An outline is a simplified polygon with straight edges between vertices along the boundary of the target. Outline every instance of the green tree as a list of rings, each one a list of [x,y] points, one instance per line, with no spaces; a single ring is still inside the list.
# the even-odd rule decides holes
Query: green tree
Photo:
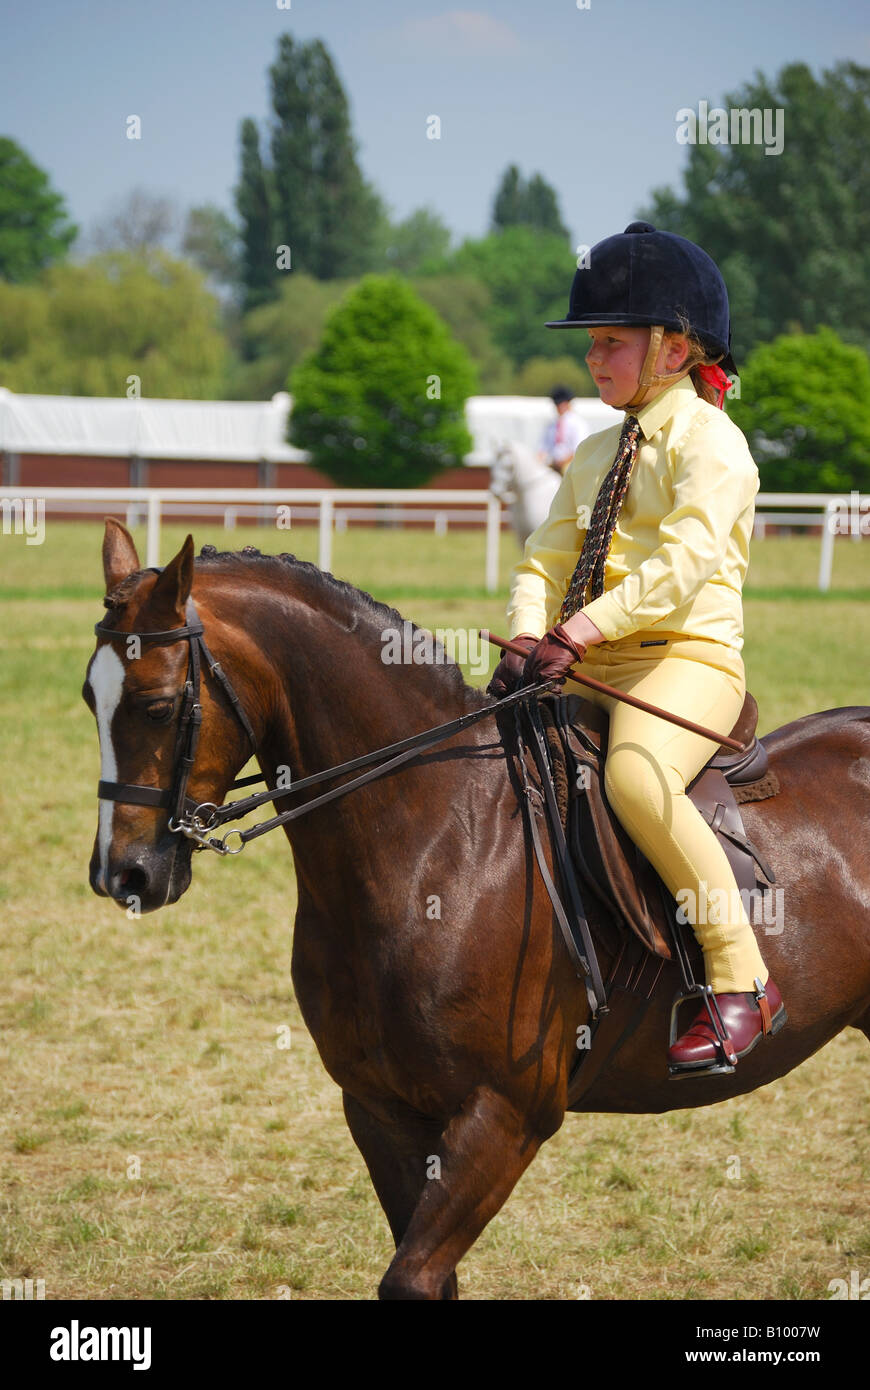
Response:
[[[271,179],[263,164],[257,127],[253,120],[247,119],[242,122],[240,135],[241,153],[240,179],[235,192],[235,199],[241,225],[241,274],[244,287],[244,306],[250,309],[268,300],[275,292],[278,272],[276,263],[277,247],[273,232]]]
[[[587,369],[571,357],[536,357],[528,360],[512,377],[505,388],[507,394],[526,395],[539,397],[548,396],[554,385],[561,384],[573,390],[577,397],[597,397],[598,393],[590,374]]]
[[[518,165],[512,164],[506,169],[495,195],[491,220],[492,230],[497,231],[523,222],[524,204],[524,190]]]
[[[63,197],[52,189],[48,177],[13,140],[2,136],[0,140],[0,278],[18,283],[33,279],[43,268],[64,259],[78,232],[77,228],[69,222]]]
[[[404,220],[394,224],[386,222],[386,243],[384,249],[384,261],[386,267],[407,275],[414,275],[427,260],[441,260],[448,252],[451,236],[449,229],[435,212],[427,208],[415,210]]]
[[[310,451],[314,464],[341,485],[419,486],[440,470],[460,463],[473,444],[464,419],[465,400],[477,389],[474,368],[465,350],[452,339],[442,320],[396,275],[367,275],[330,315],[318,350],[299,364],[289,380],[294,402],[289,428],[292,442]]]
[[[702,245],[719,264],[729,289],[737,363],[755,344],[796,329],[811,332],[820,324],[829,324],[843,339],[870,348],[870,165],[866,154],[870,141],[870,69],[845,61],[816,79],[804,63],[788,64],[772,82],[762,75],[722,101],[725,110],[768,111],[781,122],[782,150],[774,154],[776,126],[769,128],[772,140],[729,144],[690,144],[682,194],[666,188],[654,191],[649,209],[641,214],[658,227],[684,235]]]
[[[588,348],[588,335],[581,330],[547,330],[545,322],[565,317],[572,280],[577,265],[564,238],[525,226],[513,226],[480,240],[468,240],[439,264],[427,265],[427,271],[440,274],[461,274],[477,280],[487,288],[491,300],[485,316],[495,346],[519,366],[532,357],[571,357],[581,363]]]
[[[384,210],[380,200],[362,176],[357,161],[347,98],[326,47],[319,39],[300,45],[288,34],[279,39],[278,56],[270,71],[273,119],[271,149],[276,243],[290,245],[293,265],[321,279],[344,278],[360,274],[372,267]]]
[[[494,344],[488,322],[491,296],[485,285],[468,275],[423,275],[412,278],[409,282],[412,288],[444,321],[453,335],[467,350],[477,368],[481,393],[498,394],[508,390],[513,367],[508,357]]]
[[[746,436],[759,467],[762,490],[796,492],[847,492],[854,488],[870,492],[870,361],[861,349],[844,343],[830,328],[823,328],[813,335],[796,334],[778,337],[773,343],[761,345],[751,354],[740,374],[740,398],[728,404],[728,413]]]
[[[525,225],[566,239],[569,234],[562,222],[556,192],[540,173],[534,174],[528,182],[524,181],[517,166],[511,164],[505,172],[494,199],[492,217],[492,230],[496,232],[517,225]]]
[[[323,94],[313,89],[315,80],[312,70],[315,54],[309,44],[298,45],[292,36],[284,34],[279,38],[277,59],[269,70],[272,115],[271,120],[270,152],[274,193],[274,222],[278,243],[290,245],[294,264],[310,275],[318,275],[318,242],[320,217],[316,184],[318,175],[319,137],[317,109]]]
[[[225,392],[230,398],[262,400],[285,388],[288,375],[299,360],[318,346],[328,313],[355,281],[319,281],[301,271],[285,275],[276,298],[245,314],[235,335],[240,358],[231,365]],[[466,348],[478,371],[481,392],[496,394],[509,390],[513,365],[493,343],[486,317],[491,298],[485,286],[467,275],[417,276],[408,281],[412,289],[440,315],[455,338]]]
[[[37,283],[20,286],[0,284],[0,383],[13,391],[94,396],[124,396],[133,388],[128,379],[136,376],[143,396],[177,398],[209,398],[219,394],[226,363],[226,346],[219,324],[219,306],[194,268],[155,249],[146,260],[141,254],[106,253],[83,264],[50,268]]]
[[[286,388],[289,373],[300,360],[318,346],[329,311],[350,287],[350,281],[321,282],[302,272],[285,273],[277,297],[244,314],[238,334],[241,359],[231,366],[225,390],[229,398],[263,400]]]
[[[204,204],[190,209],[187,215],[182,240],[182,250],[205,275],[210,282],[222,287],[238,287],[240,281],[241,257],[238,228],[222,209],[212,204]]]
[[[569,234],[561,219],[557,194],[550,184],[546,182],[540,174],[534,174],[529,181],[526,189],[527,219],[528,225],[567,239]]]

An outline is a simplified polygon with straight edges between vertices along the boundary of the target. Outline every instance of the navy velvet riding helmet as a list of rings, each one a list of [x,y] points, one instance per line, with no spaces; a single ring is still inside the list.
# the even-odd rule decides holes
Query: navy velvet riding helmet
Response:
[[[711,357],[725,354],[720,364],[724,372],[738,372],[730,353],[731,329],[727,289],[716,263],[699,246],[680,236],[653,228],[648,222],[633,222],[621,233],[604,239],[590,249],[587,266],[580,266],[575,272],[566,319],[546,323],[547,328],[572,328],[613,325],[630,326],[662,325],[665,329],[682,332],[681,313]]]

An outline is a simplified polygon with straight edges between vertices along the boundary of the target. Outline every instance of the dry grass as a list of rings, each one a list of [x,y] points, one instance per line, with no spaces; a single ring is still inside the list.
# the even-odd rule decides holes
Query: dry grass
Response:
[[[28,559],[35,595],[4,603],[0,720],[5,736],[0,1023],[0,1278],[44,1278],[47,1298],[371,1298],[392,1251],[387,1228],[342,1116],[339,1093],[324,1071],[293,999],[289,968],[295,893],[290,852],[281,836],[256,841],[237,861],[196,860],[194,888],[178,905],[137,921],[90,895],[85,876],[95,824],[96,735],[78,693],[100,605],[85,598],[35,596],[94,579],[65,559],[63,528],[53,528],[54,552]],[[850,1030],[788,1077],[756,1094],[708,1109],[657,1117],[569,1116],[459,1269],[462,1294],[475,1299],[682,1299],[825,1298],[830,1279],[870,1273],[867,1043]],[[841,596],[824,603],[787,596],[750,600],[747,660],[765,728],[814,708],[868,701],[866,605],[849,596],[860,589],[860,546],[839,554]],[[381,566],[383,588],[405,613],[433,626],[502,625],[503,602],[458,592],[401,602],[397,592],[406,557]],[[377,591],[374,558],[360,538],[359,577]],[[470,564],[472,538],[458,538],[448,576]],[[773,587],[777,554],[761,547]],[[289,1050],[277,1046],[285,1025],[292,1031]],[[84,528],[65,528],[79,548]],[[3,582],[19,587],[27,567]]]

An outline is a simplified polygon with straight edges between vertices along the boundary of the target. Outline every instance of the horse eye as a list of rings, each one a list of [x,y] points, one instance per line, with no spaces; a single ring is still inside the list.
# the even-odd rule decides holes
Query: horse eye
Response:
[[[149,705],[146,710],[147,717],[156,722],[167,722],[172,714],[174,703],[172,700],[159,700]]]

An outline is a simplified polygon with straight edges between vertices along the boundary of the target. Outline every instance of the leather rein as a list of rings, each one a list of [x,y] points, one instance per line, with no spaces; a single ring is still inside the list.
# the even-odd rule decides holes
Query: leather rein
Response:
[[[432,747],[481,720],[552,689],[546,682],[524,688],[487,707],[281,787],[259,792],[219,806],[210,802],[195,803],[186,793],[198,746],[202,717],[200,698],[201,676],[203,665],[217,681],[248,738],[253,755],[258,751],[258,742],[240,700],[226,674],[205,643],[204,630],[192,598],[187,599],[185,626],[158,632],[119,631],[95,624],[96,636],[126,642],[134,638],[143,643],[166,646],[183,640],[189,643],[188,667],[183,692],[174,754],[172,783],[169,789],[99,780],[98,798],[170,810],[170,829],[195,841],[195,849],[210,849],[220,854],[238,854],[244,844],[343,795],[409,761],[417,752]],[[343,775],[380,762],[369,772],[292,809],[246,829],[230,831],[223,839],[209,838],[206,833],[241,818],[262,805],[281,800],[331,778]],[[266,781],[261,773],[233,781],[230,791]],[[240,837],[239,849],[229,849],[225,842],[233,833]]]
[[[189,653],[174,753],[171,787],[165,788],[99,780],[98,798],[170,810],[168,829],[192,840],[196,851],[208,849],[222,855],[239,854],[247,842],[304,815],[384,775],[481,720],[512,708],[519,717],[521,706],[554,689],[550,681],[524,687],[486,707],[296,781],[291,785],[258,792],[220,806],[210,802],[196,803],[186,795],[201,731],[202,713],[200,698],[203,665],[217,682],[249,740],[252,754],[258,752],[258,741],[238,695],[204,640],[204,630],[192,598],[187,598],[185,626],[158,632],[119,631],[96,623],[95,635],[112,640],[167,645],[187,640]],[[555,805],[537,705],[527,705],[537,768],[544,787],[543,796],[528,780],[522,737],[517,723],[518,756],[522,770],[522,789],[537,862],[576,973],[584,982],[594,1018],[608,1011],[605,991],[574,871],[565,850],[562,827]],[[220,839],[212,832],[265,804],[277,802],[327,780],[364,769],[369,770],[299,805],[243,830],[231,829]],[[536,823],[544,804],[557,864],[569,894],[568,912],[548,869]],[[265,781],[264,774],[255,774],[232,782],[230,792]],[[239,837],[239,845],[232,849],[227,842],[234,835]]]

